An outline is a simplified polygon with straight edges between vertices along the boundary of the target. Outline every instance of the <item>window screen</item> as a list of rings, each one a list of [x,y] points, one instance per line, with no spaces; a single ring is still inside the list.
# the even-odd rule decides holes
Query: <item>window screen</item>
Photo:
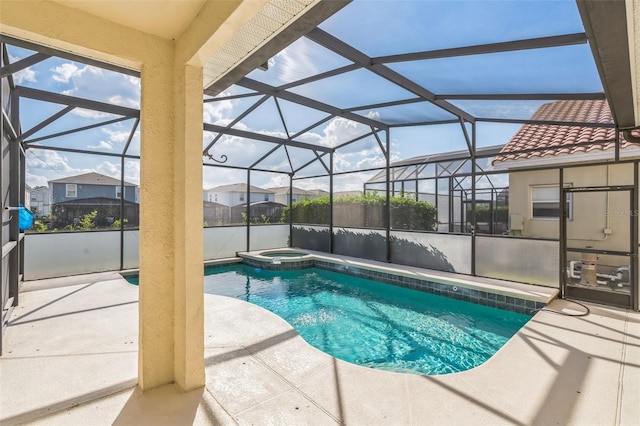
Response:
[[[531,186],[531,202],[532,212],[531,217],[534,219],[558,219],[560,215],[560,193],[558,184],[551,186]],[[570,220],[572,216],[571,194],[569,193],[566,200],[566,212]]]

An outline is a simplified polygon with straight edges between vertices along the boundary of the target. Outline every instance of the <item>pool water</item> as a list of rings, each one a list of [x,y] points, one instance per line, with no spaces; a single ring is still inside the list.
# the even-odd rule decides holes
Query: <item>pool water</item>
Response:
[[[269,271],[241,264],[205,269],[205,292],[238,298],[265,308],[285,319],[308,343],[335,357],[355,364],[392,371],[431,375],[459,372],[478,366],[487,360],[501,347],[529,320],[530,316],[412,290],[315,268],[281,271]]]

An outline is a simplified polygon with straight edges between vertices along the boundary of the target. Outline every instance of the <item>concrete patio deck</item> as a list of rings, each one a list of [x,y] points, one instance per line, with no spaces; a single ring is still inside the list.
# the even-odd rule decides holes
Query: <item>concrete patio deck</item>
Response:
[[[169,385],[143,394],[135,389],[137,370],[137,287],[129,284],[115,272],[26,282],[5,336],[5,352],[0,359],[0,425],[25,423],[48,425],[98,425],[279,424],[284,425],[325,424],[369,425],[515,425],[635,425],[640,417],[640,313],[590,304],[588,316],[572,317],[544,311],[539,313],[487,363],[468,372],[432,377],[386,372],[353,365],[336,359],[308,345],[282,318],[244,301],[205,294],[205,331],[206,387],[186,394]],[[570,313],[578,313],[581,308],[557,299],[550,307]]]

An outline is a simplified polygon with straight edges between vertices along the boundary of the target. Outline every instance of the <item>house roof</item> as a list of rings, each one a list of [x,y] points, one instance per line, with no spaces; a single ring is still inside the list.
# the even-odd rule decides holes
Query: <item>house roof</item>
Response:
[[[276,194],[288,194],[290,189],[289,186],[284,186],[282,187],[273,187],[268,189],[272,191]],[[293,194],[305,194],[308,192],[305,190],[294,186],[292,189]]]
[[[49,181],[49,183],[89,184],[96,185],[103,185],[116,186],[121,184],[120,180],[94,172],[52,180]],[[125,181],[124,184],[126,186],[131,186],[135,187],[137,185]]]
[[[234,184],[224,185],[211,188],[206,191],[220,192],[224,193],[225,192],[245,192],[246,194],[247,188],[247,183],[236,183]],[[265,189],[251,185],[250,188],[251,193],[263,193],[272,194],[275,192],[270,189]]]
[[[215,202],[203,201],[203,207],[206,208],[222,208],[226,209],[229,207],[225,205]]]
[[[615,148],[615,132],[612,115],[606,100],[561,100],[542,105],[530,119],[537,121],[563,122],[572,123],[580,122],[609,125],[609,127],[580,126],[572,125],[567,126],[551,124],[524,124],[493,160],[493,164],[503,162],[554,156],[553,157],[610,150]],[[627,148],[631,144],[620,136],[620,149]]]
[[[307,190],[299,188],[294,186],[293,189],[293,194],[304,195],[310,194],[318,196],[327,195],[329,192],[319,189],[313,189]],[[287,186],[283,187],[274,187],[268,189],[278,194],[288,194],[290,188]]]
[[[137,206],[138,203],[131,201],[127,200],[123,200],[105,197],[94,197],[90,198],[74,199],[56,203],[53,205],[62,206],[97,206],[101,207],[108,206],[119,206],[122,201],[127,205],[133,205]]]
[[[250,208],[251,207],[286,207],[287,205],[285,204],[273,201],[257,201],[255,202],[249,203]],[[231,208],[235,210],[239,210],[246,209],[247,205],[247,203],[243,203],[241,204],[235,205],[231,207]]]

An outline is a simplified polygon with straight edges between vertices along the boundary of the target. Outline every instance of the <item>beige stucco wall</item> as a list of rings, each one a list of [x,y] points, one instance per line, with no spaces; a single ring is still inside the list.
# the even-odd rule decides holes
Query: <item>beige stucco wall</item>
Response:
[[[630,207],[629,192],[597,192],[595,193],[573,193],[572,198],[572,219],[567,222],[567,242],[569,247],[583,247],[590,246],[598,249],[628,251],[629,245],[630,215],[634,213]],[[558,185],[560,173],[556,170],[542,170],[538,171],[511,172],[509,176],[509,210],[511,215],[518,214],[524,216],[522,236],[540,238],[559,238],[559,221],[551,219],[533,219],[531,209],[531,187],[538,185]],[[613,164],[609,165],[568,168],[564,169],[564,184],[573,187],[588,187],[626,185],[633,185],[633,164]],[[605,234],[605,229],[611,229],[611,234]]]
[[[521,215],[523,219],[523,229],[521,232],[513,231],[513,235],[520,235],[528,237],[541,238],[559,238],[559,225],[557,220],[534,220],[531,216],[531,186],[536,185],[559,185],[559,176],[558,171],[552,170],[545,170],[542,171],[513,172],[509,174],[509,213],[511,216],[516,215]]]

